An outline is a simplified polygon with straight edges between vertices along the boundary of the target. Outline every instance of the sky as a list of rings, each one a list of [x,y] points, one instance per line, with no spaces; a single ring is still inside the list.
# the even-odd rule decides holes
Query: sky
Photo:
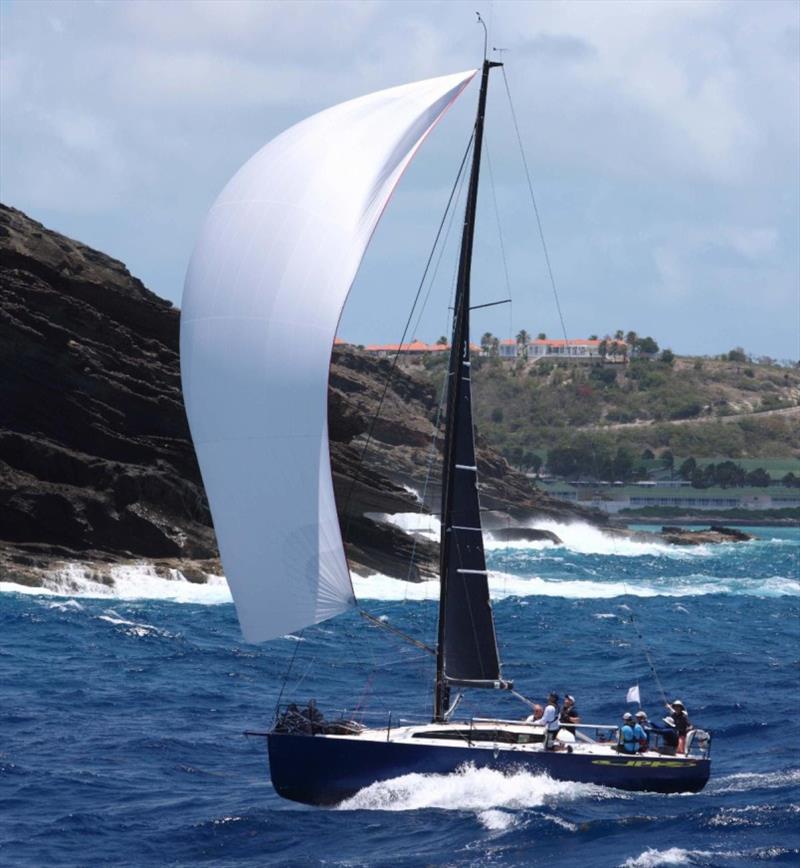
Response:
[[[796,0],[668,0],[537,2],[475,0],[439,2],[213,2],[165,2],[0,0],[0,199],[47,225],[121,260],[155,292],[179,305],[184,275],[203,218],[226,182],[255,151],[285,128],[330,105],[382,88],[474,67],[482,60],[483,34],[474,17],[478,8],[489,27],[490,55],[503,60],[542,224],[566,331],[571,338],[631,329],[681,353],[712,355],[740,345],[755,355],[797,360],[800,355],[800,5]],[[492,72],[473,276],[473,304],[511,298],[514,302],[474,313],[473,333],[512,337],[520,330],[564,336],[544,256],[502,74]],[[474,119],[478,87],[474,82],[422,147],[383,217],[354,284],[339,335],[356,343],[397,342],[402,333]],[[447,333],[456,239],[451,232],[422,314],[412,317],[412,335],[429,342]]]

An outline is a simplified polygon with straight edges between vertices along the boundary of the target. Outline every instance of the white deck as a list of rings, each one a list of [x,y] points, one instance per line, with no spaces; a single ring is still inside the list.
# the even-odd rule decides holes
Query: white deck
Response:
[[[499,720],[479,720],[365,729],[357,735],[318,735],[314,737],[352,740],[411,744],[421,746],[449,747],[462,749],[529,754],[544,752],[544,727],[537,724]],[[690,756],[662,753],[657,750],[649,750],[645,752],[623,753],[616,750],[616,741],[596,742],[586,735],[580,734],[582,729],[586,732],[600,730],[613,731],[617,727],[613,725],[576,725],[577,737],[567,730],[561,728],[556,740],[563,748],[554,753],[567,752],[567,746],[572,754],[590,756],[654,760],[661,758],[670,764],[695,761],[700,757],[697,753]],[[489,740],[484,737],[487,732],[500,731],[515,735],[521,740],[517,743]],[[453,739],[442,737],[447,732],[453,732]],[[527,737],[537,738],[534,742],[522,741]],[[425,733],[430,733],[431,737],[426,738]]]

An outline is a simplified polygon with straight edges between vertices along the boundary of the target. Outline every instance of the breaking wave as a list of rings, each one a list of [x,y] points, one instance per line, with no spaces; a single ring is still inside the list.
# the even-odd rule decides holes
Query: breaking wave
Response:
[[[475,811],[487,828],[504,828],[514,822],[513,815],[504,814],[504,810],[516,810],[549,806],[582,800],[627,799],[629,795],[596,785],[557,781],[544,774],[535,775],[524,771],[508,774],[495,770],[467,765],[450,774],[410,774],[369,786],[338,806],[338,810],[409,811],[434,808],[459,811]]]
[[[106,598],[121,600],[158,599],[187,603],[215,605],[232,601],[226,580],[221,576],[208,575],[206,583],[190,582],[179,570],[170,570],[167,577],[158,574],[154,566],[144,563],[111,566],[106,577],[101,580],[96,571],[83,564],[71,563],[47,573],[44,577],[42,586],[33,587],[7,582],[0,582],[0,591],[25,594],[69,597]]]
[[[758,579],[740,578],[719,578],[701,574],[677,577],[665,576],[645,582],[597,581],[581,579],[545,579],[537,577],[522,577],[504,573],[490,571],[489,583],[492,599],[499,600],[514,597],[546,596],[570,599],[609,599],[629,595],[639,597],[688,597],[722,593],[761,597],[800,596],[800,581],[778,576]],[[377,574],[366,577],[353,576],[353,583],[357,598],[392,601],[437,600],[439,592],[438,581],[411,583]]]
[[[549,540],[529,541],[493,540],[491,530],[485,531],[485,548],[490,551],[517,549],[528,551],[550,551],[561,549],[584,555],[606,555],[622,557],[662,556],[680,559],[709,557],[713,552],[710,546],[678,546],[658,541],[644,540],[633,540],[606,534],[599,528],[584,522],[561,523],[543,519],[526,523],[530,529],[543,530],[554,534],[563,542],[559,544]],[[441,524],[437,517],[426,513],[410,512],[393,514],[370,514],[372,518],[392,525],[408,533],[417,534],[433,541],[439,541]],[[718,550],[720,545],[715,545],[713,549]]]
[[[741,860],[745,864],[752,864],[756,862],[773,861],[781,857],[796,855],[798,850],[785,847],[766,847],[748,850],[715,850],[685,849],[678,847],[673,847],[663,850],[648,848],[639,856],[629,858],[622,863],[620,868],[659,868],[676,865],[709,866],[719,865],[718,860],[735,861]]]
[[[493,541],[489,530],[486,548],[490,550],[519,549],[534,551],[564,548],[577,554],[592,555],[607,555],[621,557],[661,556],[680,559],[705,557],[712,553],[708,546],[676,546],[663,542],[644,540],[634,540],[608,535],[599,528],[583,522],[561,523],[548,520],[538,520],[534,523],[528,523],[531,528],[548,531],[555,534],[562,542],[562,546],[548,541]]]
[[[762,578],[716,577],[700,573],[683,576],[665,575],[626,582],[617,580],[597,581],[591,579],[526,577],[503,572],[489,571],[490,594],[494,600],[542,596],[569,599],[612,599],[628,595],[642,598],[702,596],[712,594],[728,594],[763,597],[800,596],[800,581],[780,576]],[[127,600],[152,599],[186,603],[213,605],[231,603],[232,599],[225,576],[209,575],[205,583],[190,582],[177,570],[170,570],[168,578],[158,574],[153,566],[146,564],[113,566],[104,580],[99,581],[95,570],[80,564],[70,564],[46,574],[41,586],[33,587],[0,581],[0,592],[13,592],[27,595]],[[439,583],[435,580],[413,583],[380,574],[361,576],[352,574],[353,586],[358,599],[386,601],[436,601],[439,595]],[[595,617],[610,617],[603,613]]]

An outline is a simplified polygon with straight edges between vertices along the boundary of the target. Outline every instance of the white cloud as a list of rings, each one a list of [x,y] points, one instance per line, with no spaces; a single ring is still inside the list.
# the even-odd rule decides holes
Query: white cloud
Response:
[[[688,304],[717,284],[746,294],[761,281],[765,308],[796,295],[798,211],[798,150],[800,138],[797,5],[779,0],[755,2],[493,2],[481,2],[493,44],[510,50],[504,55],[566,310],[575,331],[604,331],[600,318],[622,320],[638,287],[652,285],[654,297],[636,295],[644,317],[668,328],[664,298],[680,296]],[[0,133],[3,149],[0,189],[5,200],[123,259],[157,291],[177,301],[195,230],[218,190],[245,159],[281,129],[326,105],[392,84],[469,67],[477,62],[482,40],[471,2],[66,2],[0,4]],[[512,277],[520,287],[537,286],[537,305],[527,295],[514,308],[519,323],[539,317],[549,292],[522,184],[515,142],[502,139],[509,129],[501,79],[492,83],[490,139]],[[449,185],[454,154],[461,149],[472,111],[469,95],[425,147],[423,157],[393,202],[393,232],[417,245],[421,217],[438,220],[430,191]],[[375,253],[399,262],[392,279],[399,290],[417,279],[407,248],[378,233]],[[352,320],[364,339],[394,338],[391,324],[373,325],[354,293]],[[796,344],[786,322],[779,325],[776,340]]]

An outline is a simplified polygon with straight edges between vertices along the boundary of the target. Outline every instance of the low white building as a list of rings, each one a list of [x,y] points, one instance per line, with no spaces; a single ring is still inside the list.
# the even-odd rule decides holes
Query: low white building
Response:
[[[527,343],[527,355],[530,360],[546,358],[580,361],[588,361],[599,360],[601,356],[599,348],[601,341],[590,339],[533,339]],[[512,359],[524,356],[524,351],[517,341],[512,339],[500,340],[498,350],[499,358]]]

